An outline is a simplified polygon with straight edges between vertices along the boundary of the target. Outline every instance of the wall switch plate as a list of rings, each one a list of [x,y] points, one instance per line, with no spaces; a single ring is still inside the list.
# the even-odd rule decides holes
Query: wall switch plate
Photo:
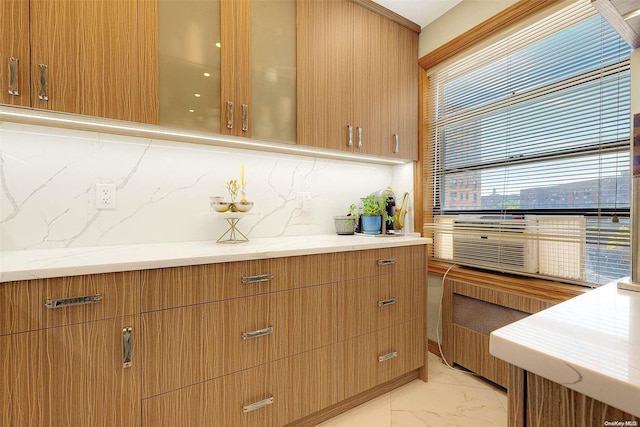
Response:
[[[115,184],[96,184],[95,199],[95,205],[97,209],[116,209],[116,188]]]

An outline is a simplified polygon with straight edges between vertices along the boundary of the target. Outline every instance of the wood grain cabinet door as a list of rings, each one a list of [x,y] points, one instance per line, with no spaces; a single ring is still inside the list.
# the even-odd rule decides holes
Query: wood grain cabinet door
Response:
[[[8,427],[26,427],[31,426],[54,427],[91,426],[104,427],[119,426],[134,427],[140,425],[140,409],[139,316],[124,317],[4,336],[0,337],[0,354],[2,358],[0,381],[3,392],[0,425]],[[124,367],[125,328],[131,328],[131,363],[130,367]]]
[[[141,86],[155,83],[157,76],[145,68],[146,75],[141,75],[141,59],[151,51],[144,46],[148,39],[139,37],[146,29],[138,27],[145,19],[146,8],[151,7],[150,12],[154,12],[153,3],[145,0],[104,0],[82,1],[56,0],[30,0],[31,56],[31,106],[35,108],[132,121],[156,122],[153,117],[143,117],[142,108],[148,107],[148,100],[141,100]]]
[[[22,0],[2,0],[0,4],[0,20],[1,24],[0,33],[0,103],[21,106],[30,106],[30,83],[29,79],[30,61],[29,34],[29,2]]]

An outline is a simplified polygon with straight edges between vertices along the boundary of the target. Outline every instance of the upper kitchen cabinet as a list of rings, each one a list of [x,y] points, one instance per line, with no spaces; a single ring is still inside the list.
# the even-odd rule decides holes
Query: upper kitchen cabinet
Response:
[[[5,104],[28,106],[40,109],[141,122],[155,123],[154,90],[145,75],[155,67],[144,56],[151,41],[145,34],[155,31],[155,2],[148,0],[129,1],[119,0],[72,1],[66,0],[2,0],[0,8],[2,23],[0,46],[0,77],[5,85],[0,101]]]
[[[296,87],[295,0],[223,0],[213,1],[159,0],[159,38],[160,124],[183,128],[273,141],[295,143],[296,133]]]
[[[418,159],[418,96],[417,33],[348,0],[315,0],[311,1],[298,1],[298,144],[391,157]]]
[[[9,1],[3,0],[0,3],[0,22],[4,22],[0,30],[0,79],[2,86],[0,93],[0,103],[21,106],[30,106],[30,91],[29,72],[30,66],[29,43],[29,1],[13,0]]]

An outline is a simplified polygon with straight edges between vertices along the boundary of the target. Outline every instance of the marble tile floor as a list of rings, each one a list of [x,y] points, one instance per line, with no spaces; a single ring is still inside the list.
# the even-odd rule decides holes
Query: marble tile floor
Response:
[[[507,427],[507,398],[504,389],[473,375],[452,370],[442,363],[441,358],[429,353],[429,380],[426,384],[420,380],[416,380],[327,421],[319,425],[319,427],[465,427]]]

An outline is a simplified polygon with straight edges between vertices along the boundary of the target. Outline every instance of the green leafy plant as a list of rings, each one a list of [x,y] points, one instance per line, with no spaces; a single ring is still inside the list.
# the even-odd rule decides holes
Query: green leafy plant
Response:
[[[386,203],[388,198],[386,195],[380,196],[370,195],[361,199],[363,208],[355,213],[356,217],[357,216],[365,215],[363,216],[382,216],[384,221],[389,222],[393,221],[394,217],[388,215],[386,211]],[[353,214],[353,212],[357,210],[353,203],[350,207],[349,213]]]

